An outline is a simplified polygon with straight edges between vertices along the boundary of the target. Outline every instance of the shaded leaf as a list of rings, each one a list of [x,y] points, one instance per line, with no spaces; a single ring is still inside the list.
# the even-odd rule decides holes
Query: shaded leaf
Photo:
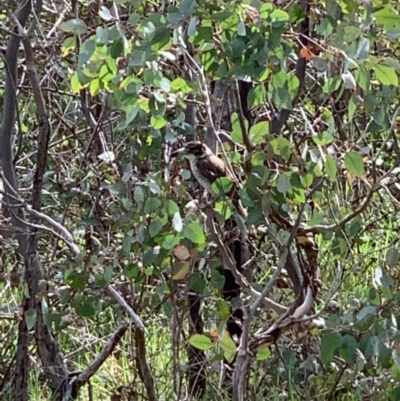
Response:
[[[359,153],[352,151],[350,151],[345,155],[344,162],[346,168],[349,172],[357,177],[361,177],[364,173],[364,162],[362,157]]]
[[[64,31],[64,32],[73,33],[77,35],[79,35],[83,34],[87,32],[87,26],[85,22],[83,20],[79,19],[72,19],[70,20],[65,22],[61,24],[60,25],[60,29]]]
[[[286,193],[291,187],[290,179],[289,178],[286,174],[283,173],[279,175],[277,183],[277,188],[278,192],[282,193]]]
[[[28,330],[30,330],[35,326],[36,322],[37,314],[36,309],[32,308],[29,308],[25,313],[25,319],[27,326]]]
[[[190,270],[190,264],[187,262],[177,262],[177,263],[173,265],[173,272],[172,279],[175,280],[182,280],[186,277]]]
[[[337,168],[335,159],[330,155],[328,155],[326,156],[325,165],[326,173],[330,181],[333,182],[336,180]]]
[[[342,340],[341,336],[337,333],[328,332],[323,334],[321,340],[321,359],[324,364],[327,364],[333,361],[334,357],[334,353],[336,349],[337,349],[341,346],[342,342]]]
[[[387,252],[386,257],[386,265],[389,267],[394,267],[398,266],[399,260],[399,253],[398,249],[394,248],[395,247],[390,247]]]

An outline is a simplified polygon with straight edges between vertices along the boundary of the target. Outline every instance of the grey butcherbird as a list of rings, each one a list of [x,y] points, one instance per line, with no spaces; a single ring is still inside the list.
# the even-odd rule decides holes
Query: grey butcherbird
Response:
[[[199,183],[208,193],[213,194],[212,185],[218,178],[227,177],[233,181],[233,187],[229,195],[231,195],[233,203],[239,214],[245,219],[247,219],[247,213],[240,201],[238,192],[241,188],[240,184],[230,171],[222,160],[212,152],[212,150],[204,143],[197,141],[192,141],[187,143],[181,148],[171,154],[171,158],[180,155],[185,157],[190,161],[191,169],[195,178]]]

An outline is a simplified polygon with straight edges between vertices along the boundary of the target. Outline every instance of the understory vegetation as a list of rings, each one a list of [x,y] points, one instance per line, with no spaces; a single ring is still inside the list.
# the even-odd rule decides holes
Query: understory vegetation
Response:
[[[3,1],[0,6],[0,400],[130,400],[313,400],[317,401],[400,400],[400,296],[399,234],[400,218],[399,73],[400,3],[388,0],[265,1],[199,0],[34,1]],[[201,141],[223,160],[229,174],[215,181],[208,195],[195,179],[187,160],[170,156],[189,141]],[[246,213],[238,211],[238,198]]]

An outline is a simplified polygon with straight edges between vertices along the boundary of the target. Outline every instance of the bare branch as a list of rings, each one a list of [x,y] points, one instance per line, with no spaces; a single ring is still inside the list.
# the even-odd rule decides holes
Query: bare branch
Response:
[[[110,285],[108,288],[108,290],[123,308],[127,311],[129,315],[132,319],[135,325],[139,330],[144,332],[145,331],[145,327],[140,318],[135,312],[126,302],[120,294]]]

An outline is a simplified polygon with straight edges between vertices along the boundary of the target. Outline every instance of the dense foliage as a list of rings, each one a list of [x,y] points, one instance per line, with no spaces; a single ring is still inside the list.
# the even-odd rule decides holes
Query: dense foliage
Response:
[[[398,129],[400,6],[396,1],[254,1],[206,0],[158,1],[119,0],[112,2],[33,2],[0,6],[1,43],[8,43],[0,55],[1,76],[0,183],[0,337],[4,344],[0,351],[0,399],[24,400],[81,399],[115,400],[200,398],[213,399],[400,400],[399,308],[400,304],[398,239],[400,194]],[[171,152],[194,138],[208,144],[236,175],[242,186],[238,193],[248,218],[240,217],[229,195],[233,180],[224,177],[213,186],[215,193],[206,201],[185,160],[171,158]]]

